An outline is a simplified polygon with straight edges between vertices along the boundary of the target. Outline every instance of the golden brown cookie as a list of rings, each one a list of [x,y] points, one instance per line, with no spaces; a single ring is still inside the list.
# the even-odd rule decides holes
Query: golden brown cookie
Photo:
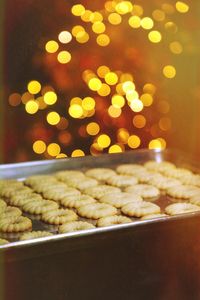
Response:
[[[131,223],[133,221],[129,218],[124,216],[107,216],[109,217],[104,217],[99,219],[97,222],[97,226],[99,227],[103,227],[107,226],[123,224],[127,223]]]
[[[72,196],[78,196],[80,195],[80,191],[76,190],[78,189],[67,187],[64,188],[66,189],[58,190],[50,189],[43,192],[43,195],[45,199],[49,199],[57,202],[61,201],[63,197]]]
[[[59,233],[68,233],[78,231],[92,229],[96,227],[90,223],[81,221],[74,221],[76,222],[71,222],[63,224],[64,225],[59,226]]]
[[[0,199],[0,215],[4,210],[5,212],[5,210],[7,206],[6,202],[2,199]]]
[[[133,186],[125,188],[125,190],[126,192],[135,194],[141,196],[141,197],[146,199],[151,198],[157,197],[161,194],[160,193],[159,189],[152,185],[146,184],[138,184]]]
[[[58,208],[58,204],[56,202],[49,200],[35,200],[37,201],[32,201],[27,203],[22,206],[23,211],[32,214],[41,214],[48,211],[57,209]]]
[[[42,200],[42,199],[41,195],[34,193],[33,193],[26,195],[27,194],[20,195],[22,194],[18,194],[13,196],[9,199],[9,204],[14,206],[21,207],[27,203],[31,201],[33,201]]]
[[[119,188],[107,185],[99,185],[97,186],[91,187],[84,190],[84,193],[94,198],[99,199],[103,196],[108,193],[112,193],[112,194],[116,193],[120,193],[122,191]]]
[[[151,183],[153,185],[159,189],[162,190],[166,190],[170,188],[171,187],[176,186],[181,184],[182,183],[178,180],[173,178],[169,178],[164,176],[159,176],[152,178]]]
[[[34,231],[30,232],[27,232],[21,235],[20,237],[20,241],[28,240],[33,239],[44,237],[50,236],[54,235],[52,233],[45,231]]]
[[[4,211],[3,210],[0,214],[0,220],[14,220],[18,218],[18,217],[22,215],[22,211],[18,208],[10,206],[7,206]]]
[[[128,175],[114,175],[110,177],[109,177],[106,182],[111,185],[121,188],[127,187],[133,185],[137,184],[138,183],[138,179],[136,177]]]
[[[178,179],[181,179],[183,177],[192,175],[192,172],[190,170],[183,168],[175,168],[171,169],[167,169],[163,171],[163,174],[167,177]]]
[[[97,201],[93,198],[87,195],[70,195],[62,198],[60,202],[61,204],[62,205],[69,208],[79,208],[80,206],[96,202]]]
[[[177,168],[176,167],[173,163],[166,161],[156,162],[158,161],[147,161],[144,165],[144,166],[147,170],[159,172],[163,173],[163,172],[173,169]]]
[[[31,186],[35,184],[45,182],[49,184],[49,185],[53,183],[56,183],[57,181],[57,179],[52,175],[32,175],[34,176],[27,177],[24,182],[24,184],[25,184],[29,186]]]
[[[73,211],[69,209],[65,209],[61,208],[62,209],[58,209],[43,213],[41,219],[46,223],[48,223],[54,225],[58,225],[63,224],[67,222],[76,221],[78,218],[77,214]]]
[[[146,220],[158,218],[167,217],[167,215],[163,213],[158,213],[156,214],[152,214],[143,216],[141,219],[142,220]]]
[[[28,230],[30,230],[32,227],[32,223],[30,219],[26,217],[21,216],[14,220],[14,221],[10,219],[6,219],[0,220],[0,232],[12,233],[17,232],[22,232]]]
[[[109,177],[116,175],[115,171],[111,169],[107,168],[94,168],[87,170],[85,173],[86,176],[91,177],[99,181],[106,181],[110,178]]]
[[[56,173],[55,174],[56,178],[61,181],[65,182],[67,179],[72,178],[85,178],[85,176],[81,171],[73,170],[66,170],[64,171],[60,171]]]
[[[156,204],[144,201],[140,202],[135,202],[129,203],[122,207],[121,209],[122,213],[128,216],[133,217],[144,217],[142,216],[153,214],[160,213],[160,207],[157,205]]]
[[[138,164],[121,164],[123,165],[119,165],[116,169],[117,173],[124,175],[136,176],[135,175],[136,173],[147,170],[142,166]]]
[[[98,185],[98,181],[94,179],[85,177],[86,178],[69,178],[66,182],[69,187],[77,188],[78,189],[82,191],[85,189]]]
[[[194,186],[182,185],[176,185],[178,186],[174,186],[168,189],[167,190],[167,194],[172,197],[180,199],[189,199],[196,195],[200,195],[200,188]]]
[[[109,216],[117,214],[117,209],[114,207],[110,205],[103,203],[92,203],[80,207],[77,209],[80,216],[85,217],[89,219],[98,219],[102,217]]]
[[[120,192],[122,193],[116,193],[114,194],[110,193],[106,194],[98,200],[102,203],[106,203],[111,205],[117,208],[120,208],[126,204],[131,202],[140,201],[140,203],[143,199],[140,196],[136,194],[132,194],[124,192]]]
[[[29,187],[23,186],[18,186],[14,187],[11,186],[7,187],[2,188],[1,193],[1,194],[3,197],[7,197],[8,198],[13,196],[19,193],[22,194],[27,194],[32,193],[32,191]]]
[[[165,212],[169,215],[175,215],[180,214],[200,211],[200,207],[196,205],[189,203],[173,203],[175,204],[171,204],[165,208]]]

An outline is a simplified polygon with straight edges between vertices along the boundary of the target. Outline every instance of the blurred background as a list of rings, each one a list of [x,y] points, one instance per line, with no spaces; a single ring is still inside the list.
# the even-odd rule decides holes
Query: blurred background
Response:
[[[0,107],[0,162],[4,163],[43,159],[122,152],[132,149],[148,148],[152,149],[179,148],[196,155],[200,152],[199,132],[200,128],[199,116],[200,110],[200,71],[199,67],[200,49],[200,2],[196,0],[179,1],[161,0],[136,0],[124,1],[120,0],[108,1],[101,0],[95,1],[84,0],[80,1],[52,0],[7,0],[0,3],[0,18],[1,22],[0,37],[0,67],[1,96]]]

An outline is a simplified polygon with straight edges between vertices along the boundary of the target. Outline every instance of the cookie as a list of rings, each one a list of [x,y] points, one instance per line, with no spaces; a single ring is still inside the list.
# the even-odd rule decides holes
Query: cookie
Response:
[[[37,214],[35,215],[41,214],[48,211],[53,210],[58,208],[58,204],[56,202],[49,200],[35,200],[37,201],[32,201],[27,203],[22,206],[22,210],[25,212],[32,214]]]
[[[0,246],[3,245],[4,245],[9,243],[10,242],[4,239],[1,239],[0,237]]]
[[[189,203],[173,203],[175,204],[171,204],[165,208],[165,212],[169,215],[174,215],[187,213],[200,211],[200,207],[196,205]]]
[[[159,189],[162,190],[166,190],[170,188],[171,187],[176,186],[181,184],[182,183],[178,180],[173,178],[169,178],[164,176],[159,176],[152,178],[151,183],[153,185]]]
[[[76,190],[78,189],[66,187],[65,189],[59,190],[50,189],[43,192],[43,195],[45,199],[49,199],[58,202],[62,200],[62,198],[63,198],[67,196],[77,196],[77,198],[80,194],[80,191]]]
[[[69,178],[66,182],[69,187],[77,188],[78,189],[82,191],[85,189],[98,185],[98,181],[94,179],[90,178],[86,178],[88,177],[84,178],[80,178],[82,179],[76,178]]]
[[[62,198],[60,202],[64,207],[73,208],[79,208],[80,206],[96,202],[96,200],[91,197],[87,195],[69,195],[71,196],[66,196]]]
[[[138,179],[139,183],[149,183],[151,184],[152,179],[158,177],[162,175],[159,173],[154,172],[145,170],[146,171],[140,171],[135,173],[134,176]]]
[[[28,177],[24,180],[24,184],[30,186],[31,186],[35,184],[45,182],[49,184],[54,183],[58,182],[57,181],[57,179],[52,175],[35,175]]]
[[[9,204],[14,206],[21,207],[27,203],[31,201],[31,202],[33,201],[42,200],[42,199],[41,195],[34,193],[33,193],[26,195],[27,194],[20,195],[22,194],[18,194],[13,196],[9,199]]]
[[[133,221],[129,218],[124,216],[107,216],[109,217],[104,217],[99,219],[97,222],[97,226],[99,227],[103,227],[107,226],[123,224],[127,223],[131,223]]]
[[[14,220],[6,219],[0,220],[0,232],[12,233],[17,232],[21,232],[32,229],[32,223],[30,219],[26,217],[21,216]]]
[[[18,217],[22,215],[22,211],[18,208],[10,206],[7,206],[0,214],[0,220],[14,220],[18,218]]]
[[[116,169],[117,173],[124,175],[128,175],[133,176],[138,172],[145,171],[145,168],[142,166],[138,164],[121,164],[123,165],[119,165]]]
[[[133,217],[144,217],[142,216],[153,214],[160,213],[160,207],[157,205],[156,204],[144,201],[140,202],[135,202],[129,203],[122,207],[121,209],[122,213],[128,216]]]
[[[1,212],[5,211],[5,210],[7,206],[6,202],[2,199],[0,199],[0,215],[1,213]]]
[[[27,232],[21,235],[20,237],[20,241],[28,240],[33,239],[44,237],[52,236],[53,234],[49,232],[45,231],[34,231],[30,232]]]
[[[105,185],[100,185],[92,187],[91,187],[84,190],[84,193],[94,198],[99,199],[103,196],[108,193],[112,193],[112,194],[116,193],[120,193],[122,191],[119,188],[111,186]]]
[[[86,176],[91,177],[99,181],[106,181],[110,178],[109,177],[116,175],[115,171],[111,169],[107,168],[94,168],[87,170],[85,173]]]
[[[43,221],[46,223],[48,223],[54,225],[58,225],[63,224],[67,222],[76,221],[78,218],[77,214],[73,211],[68,209],[66,209],[60,208],[62,209],[58,209],[43,213],[41,217],[42,221]]]
[[[64,171],[60,171],[56,173],[55,172],[55,177],[59,180],[65,182],[65,180],[72,178],[85,178],[85,176],[81,171],[73,170],[66,170]]]
[[[183,176],[179,178],[180,182],[185,185],[190,185],[200,187],[200,175],[196,174],[197,175],[192,174],[190,175]]]
[[[111,205],[117,208],[120,208],[126,204],[132,202],[136,202],[140,201],[141,202],[143,200],[139,195],[127,193],[126,192],[122,192],[120,193],[116,193],[114,194],[110,193],[106,194],[98,200],[102,203],[106,203]]]
[[[195,195],[197,196],[193,196],[190,200],[190,203],[195,205],[200,206],[200,195]]]
[[[181,179],[183,177],[192,175],[192,172],[190,170],[183,168],[175,168],[171,169],[167,169],[163,171],[163,174],[167,177],[178,179]]]
[[[65,190],[67,188],[66,184],[62,183],[55,183],[49,184],[46,182],[44,183],[38,183],[33,185],[32,187],[35,192],[39,193],[43,193],[49,190],[60,191]]]
[[[156,214],[152,214],[143,216],[141,219],[142,220],[146,220],[153,219],[157,218],[166,217],[167,215],[163,213],[158,213]]]
[[[92,229],[96,227],[90,223],[81,221],[74,221],[76,222],[71,222],[63,224],[64,225],[59,226],[59,233],[66,233],[78,231]]]
[[[109,177],[106,182],[111,185],[121,188],[122,188],[133,185],[138,183],[138,179],[136,177],[128,175],[114,175],[110,177]]]
[[[18,186],[14,187],[10,186],[11,187],[4,187],[1,191],[1,196],[9,198],[10,197],[15,195],[19,193],[22,194],[27,194],[32,193],[32,191],[29,187],[23,186]]]
[[[142,197],[143,198],[147,199],[148,198],[154,198],[159,196],[160,194],[160,193],[159,189],[152,185],[144,184],[139,184],[132,186],[125,189],[126,192],[136,194]]]
[[[189,199],[196,195],[200,195],[200,188],[192,186],[186,185],[176,185],[178,186],[174,186],[168,189],[167,190],[167,194],[172,197],[182,199]]]
[[[77,209],[78,213],[81,217],[85,217],[91,219],[98,219],[102,217],[109,216],[117,214],[117,209],[114,207],[110,205],[103,203],[92,203],[80,207]]]
[[[161,172],[161,173],[165,171],[165,170],[169,171],[167,170],[175,169],[176,167],[173,163],[166,161],[156,162],[158,161],[147,161],[144,165],[144,167],[148,170],[152,171]]]

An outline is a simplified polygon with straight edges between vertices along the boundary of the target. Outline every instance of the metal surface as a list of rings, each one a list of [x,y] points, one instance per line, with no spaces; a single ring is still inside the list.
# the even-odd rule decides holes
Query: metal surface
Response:
[[[137,221],[133,223],[113,226],[59,235],[27,241],[13,243],[0,247],[0,277],[5,288],[3,299],[9,300],[14,299],[54,299],[58,300],[67,299],[117,299],[121,300],[132,299],[200,299],[199,287],[200,283],[200,266],[198,258],[200,254],[200,238],[197,228],[200,228],[200,214],[193,213],[180,216],[141,221]],[[80,169],[97,166],[112,166],[122,163],[142,163],[150,159],[159,161],[166,160],[174,162],[179,166],[189,167],[193,170],[197,170],[199,165],[187,158],[184,154],[174,151],[152,151],[144,150],[112,155],[104,155],[100,157],[89,157],[51,161],[46,161],[0,166],[0,177],[5,178],[23,178],[32,174],[50,173],[61,169]]]

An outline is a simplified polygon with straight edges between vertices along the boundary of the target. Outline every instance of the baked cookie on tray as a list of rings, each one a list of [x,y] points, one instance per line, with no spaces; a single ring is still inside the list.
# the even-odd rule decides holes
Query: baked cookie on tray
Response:
[[[76,222],[71,222],[63,224],[64,225],[59,226],[59,233],[68,233],[78,231],[86,230],[95,228],[96,227],[92,224],[87,222],[81,221],[74,221]]]
[[[144,217],[142,216],[153,214],[160,213],[160,207],[157,205],[156,204],[144,201],[140,202],[129,203],[122,207],[121,209],[122,213],[128,216],[133,217]]]
[[[102,203],[92,203],[80,207],[77,209],[78,213],[81,217],[84,217],[90,219],[98,219],[107,216],[111,216],[117,214],[117,209],[114,207],[108,204]]]
[[[110,204],[111,205],[117,208],[120,208],[128,203],[133,202],[139,202],[143,201],[142,197],[136,194],[132,194],[124,192],[120,192],[122,193],[116,193],[114,194],[110,193],[106,194],[99,199],[99,202],[104,203]]]
[[[196,212],[200,212],[200,207],[196,205],[189,203],[173,203],[175,204],[171,204],[165,208],[165,212],[169,215],[175,215],[187,213]]]
[[[124,175],[130,175],[134,176],[137,173],[142,171],[146,171],[146,170],[142,165],[136,164],[123,164],[119,165],[116,169],[117,173]]]
[[[94,198],[99,199],[103,196],[108,193],[112,193],[112,194],[116,193],[120,193],[122,191],[117,187],[115,187],[107,185],[96,185],[98,186],[91,187],[84,190],[83,192],[88,195]]]
[[[116,175],[116,172],[114,170],[107,168],[91,168],[93,169],[88,169],[85,173],[86,176],[91,177],[99,181],[106,181],[112,176]]]
[[[167,194],[172,197],[180,199],[189,199],[196,195],[200,195],[200,188],[194,186],[184,185],[176,185],[178,186],[169,187],[171,188],[167,189]]]
[[[76,221],[78,218],[77,214],[73,211],[74,210],[59,208],[61,209],[57,209],[42,213],[41,220],[45,222],[46,223],[54,225],[58,225],[63,224],[67,222]]]
[[[22,216],[20,216],[15,220],[10,218],[4,219],[6,218],[0,220],[0,232],[9,233],[16,233],[26,231],[32,229],[32,223],[30,219],[26,217]]]
[[[114,175],[110,177],[109,177],[106,182],[111,185],[114,186],[121,188],[127,187],[138,183],[138,179],[136,177],[128,175]]]
[[[79,194],[81,195],[72,195],[66,196],[61,199],[60,204],[64,206],[65,207],[72,208],[76,208],[76,209],[80,207],[81,206],[92,203],[95,203],[96,201],[95,199],[87,195]]]
[[[146,184],[138,184],[126,188],[125,191],[128,193],[136,194],[142,197],[143,198],[148,199],[157,197],[161,194],[160,193],[159,189],[152,185]]]
[[[98,220],[97,222],[97,226],[100,227],[104,227],[114,225],[124,224],[126,223],[130,223],[133,221],[129,218],[124,216],[106,216],[108,217],[103,217]]]
[[[30,231],[32,232],[27,232],[22,234],[20,237],[20,241],[28,240],[33,239],[39,238],[43,237],[52,236],[53,234],[47,231]]]

